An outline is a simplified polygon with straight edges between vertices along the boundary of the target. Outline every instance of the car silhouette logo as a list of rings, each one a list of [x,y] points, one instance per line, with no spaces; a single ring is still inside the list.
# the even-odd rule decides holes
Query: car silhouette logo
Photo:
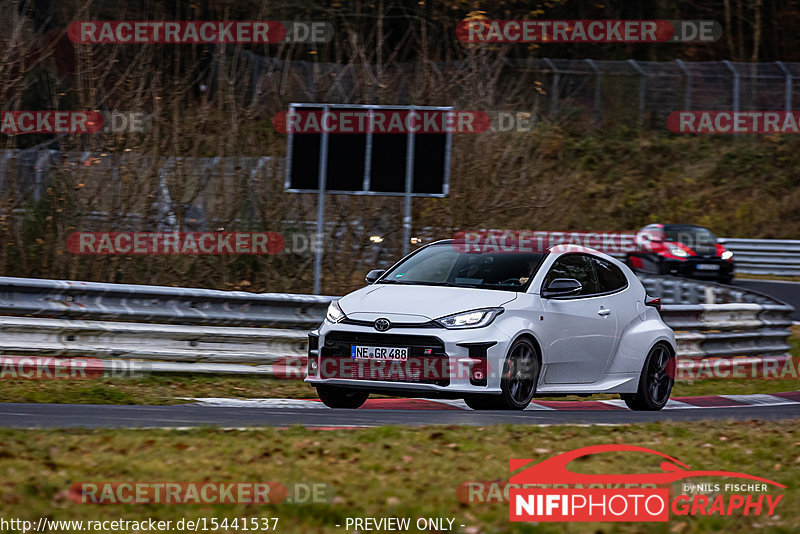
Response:
[[[707,470],[692,470],[687,465],[672,457],[654,450],[636,446],[621,444],[609,444],[589,446],[565,452],[539,462],[531,460],[511,460],[510,468],[513,473],[527,464],[526,468],[510,476],[510,484],[551,484],[555,483],[568,484],[641,484],[645,483],[666,484],[689,478],[713,476],[742,478],[765,483],[782,488],[787,487],[773,480],[738,472]],[[568,464],[576,459],[603,452],[637,452],[648,453],[665,459],[660,466],[661,472],[630,474],[587,474],[575,472],[567,468]]]
[[[374,328],[378,331],[385,332],[391,328],[391,323],[388,319],[384,318],[378,318],[374,324]]]

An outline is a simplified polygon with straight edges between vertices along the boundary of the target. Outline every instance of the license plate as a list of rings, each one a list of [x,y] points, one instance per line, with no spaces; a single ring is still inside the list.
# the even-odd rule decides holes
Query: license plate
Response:
[[[698,270],[700,270],[715,271],[720,269],[720,266],[716,264],[699,264],[694,267]]]
[[[408,359],[408,348],[363,346],[351,345],[351,358],[358,359],[369,359],[384,360],[405,361]]]

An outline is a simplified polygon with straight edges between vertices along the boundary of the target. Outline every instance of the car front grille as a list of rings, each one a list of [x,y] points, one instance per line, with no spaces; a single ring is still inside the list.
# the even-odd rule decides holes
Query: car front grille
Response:
[[[344,379],[423,383],[447,386],[450,382],[448,365],[449,360],[444,350],[444,342],[433,336],[420,336],[396,334],[341,332],[330,332],[325,337],[325,341],[320,353],[319,373],[321,378],[339,378]],[[351,349],[353,345],[368,346],[408,348],[408,361],[369,360],[351,358]]]
[[[391,328],[395,329],[400,328],[445,328],[434,321],[427,321],[429,322],[417,323],[410,323],[406,322],[398,323],[392,323]],[[374,326],[374,321],[356,320],[348,317],[342,320],[342,324],[348,324],[357,326],[361,326],[373,328]]]

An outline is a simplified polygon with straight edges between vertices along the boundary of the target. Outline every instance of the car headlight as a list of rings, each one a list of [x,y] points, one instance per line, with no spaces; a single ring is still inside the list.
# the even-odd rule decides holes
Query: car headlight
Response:
[[[326,318],[329,322],[333,323],[337,323],[341,321],[346,317],[344,313],[339,306],[338,302],[335,301],[330,303],[326,314]]]
[[[733,257],[733,252],[729,251],[730,250],[726,250],[720,255],[721,259],[726,261],[732,259]]]
[[[484,309],[472,310],[439,318],[434,321],[448,329],[471,328],[479,328],[489,325],[499,314],[503,313],[504,308],[486,308]]]
[[[675,256],[678,257],[684,258],[689,256],[688,252],[681,248],[675,247],[671,247],[670,249],[670,253]]]

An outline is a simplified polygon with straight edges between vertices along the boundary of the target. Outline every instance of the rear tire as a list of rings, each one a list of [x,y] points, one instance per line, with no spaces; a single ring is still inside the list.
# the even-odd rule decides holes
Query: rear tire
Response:
[[[501,395],[475,395],[469,396],[464,399],[467,405],[474,410],[522,410],[528,406],[535,393],[538,380],[540,367],[537,350],[530,340],[523,338],[513,343],[505,359],[501,381]]]
[[[316,386],[317,393],[321,401],[327,406],[331,408],[350,409],[356,409],[363,405],[368,398],[370,393],[366,391],[354,390],[345,388],[330,386],[321,386]]]
[[[674,382],[676,366],[676,360],[667,346],[663,344],[657,344],[650,351],[645,361],[640,379],[637,394],[622,394],[621,396],[628,408],[635,411],[659,411],[667,404]]]

